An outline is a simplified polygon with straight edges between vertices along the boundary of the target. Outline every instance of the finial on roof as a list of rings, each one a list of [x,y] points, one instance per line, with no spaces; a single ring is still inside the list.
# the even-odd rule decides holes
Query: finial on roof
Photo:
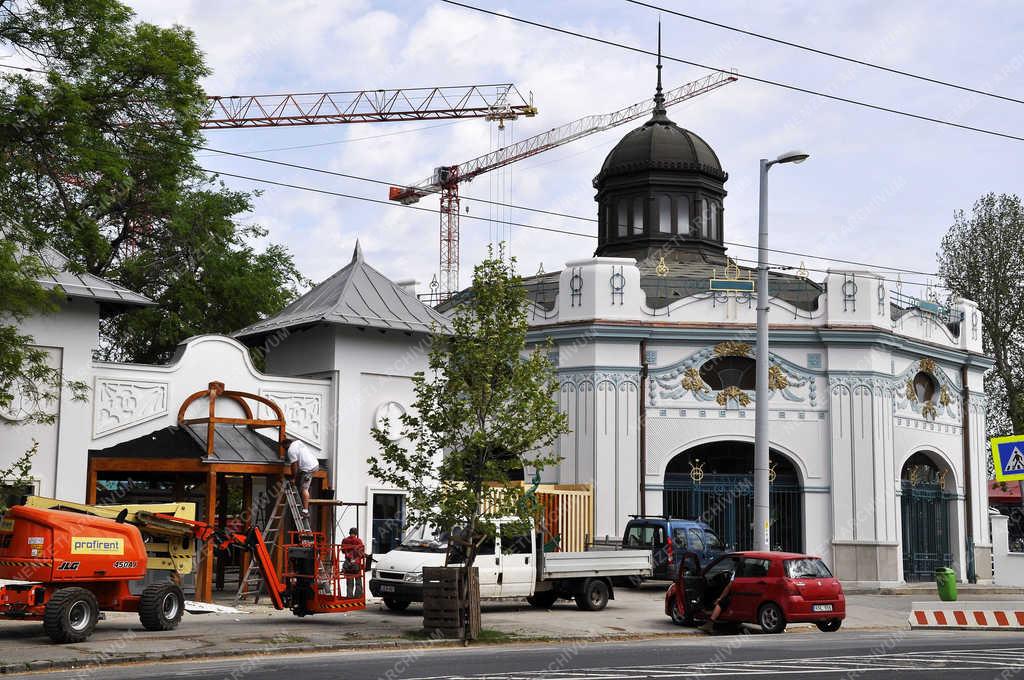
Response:
[[[661,40],[661,23],[659,18],[658,27],[657,58],[657,79],[656,92],[654,98],[654,108],[651,121],[668,122],[666,113],[665,102],[662,86]]]
[[[353,254],[352,260],[353,262],[360,261],[360,262],[364,260],[362,251],[360,243],[357,237]]]

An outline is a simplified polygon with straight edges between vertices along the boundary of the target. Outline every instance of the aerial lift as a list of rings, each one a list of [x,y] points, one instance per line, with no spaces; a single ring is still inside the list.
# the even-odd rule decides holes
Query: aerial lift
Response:
[[[194,520],[194,506],[185,502],[166,506],[92,506],[32,497],[24,505],[11,506],[0,522],[0,579],[15,582],[0,587],[0,619],[41,620],[48,636],[57,643],[81,642],[89,638],[104,611],[137,612],[146,630],[172,630],[178,626],[186,606],[181,588],[171,580],[146,586],[139,595],[133,594],[130,585],[144,579],[149,568],[172,568],[178,574],[191,567],[194,541],[211,541],[218,550],[240,549],[247,551],[260,570],[273,607],[279,610],[289,609],[297,616],[354,611],[366,608],[363,588],[356,589],[354,598],[346,594],[348,580],[363,580],[364,556],[346,556],[341,545],[328,542],[323,532],[292,531],[284,545],[285,567],[279,574],[260,530],[255,526],[243,532],[220,532],[208,523]]]

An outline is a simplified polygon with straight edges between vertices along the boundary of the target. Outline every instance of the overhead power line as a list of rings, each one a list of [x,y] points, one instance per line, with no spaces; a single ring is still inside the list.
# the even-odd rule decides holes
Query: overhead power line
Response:
[[[727,69],[667,55],[662,53],[663,59],[708,70],[734,74],[745,79],[789,90],[899,116],[1011,140],[1024,142],[1024,137],[997,131],[901,110],[855,99],[827,93],[783,82],[760,77],[732,69]],[[645,55],[656,56],[655,52],[645,49],[567,29],[554,26],[452,0],[439,0],[445,3],[512,21]]]
[[[425,212],[436,213],[432,209],[410,204],[397,203],[388,200],[378,199],[286,182],[199,167],[199,169],[209,173],[264,184],[360,201]],[[591,239],[597,239],[596,235],[551,227],[515,222],[506,222],[506,224],[523,228]],[[904,285],[941,288],[941,285],[917,281],[905,281],[899,278],[894,279],[885,277],[880,278],[885,281]],[[771,262],[766,264],[771,268],[786,270],[800,269],[798,267],[781,263]],[[821,273],[830,273],[825,269],[804,267],[805,270]],[[468,219],[491,221],[486,217],[467,215]],[[754,262],[745,258],[731,258],[739,261]]]
[[[277,160],[264,158],[205,146],[196,147],[214,153],[251,160],[264,163],[382,185],[393,186],[398,184],[388,180],[378,179]],[[817,255],[795,251],[769,248],[765,251],[795,256],[885,270],[897,273],[903,273],[926,276],[938,276],[935,273],[850,260]],[[522,205],[465,196],[461,196],[463,200],[477,201],[482,203],[593,223],[599,222],[595,218],[541,209]],[[738,242],[722,241],[726,245],[757,250],[758,246]],[[488,219],[469,215],[463,217],[481,219]],[[592,234],[573,233],[594,238]],[[432,191],[436,194],[441,192]]]
[[[898,75],[938,85],[1002,100],[1020,104],[1024,104],[1024,100],[959,84],[944,80],[914,73],[819,49],[805,45],[725,24],[639,0],[624,0],[629,3],[742,34],[820,55]]]

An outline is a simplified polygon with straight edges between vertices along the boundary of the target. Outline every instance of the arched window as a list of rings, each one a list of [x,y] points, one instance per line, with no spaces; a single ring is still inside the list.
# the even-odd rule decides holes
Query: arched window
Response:
[[[632,234],[642,234],[644,231],[644,207],[645,197],[635,197],[633,200],[633,209]]]
[[[934,378],[930,375],[922,371],[917,373],[913,381],[913,387],[919,403],[927,403],[932,401],[937,391],[937,386]]]
[[[665,194],[659,194],[657,197],[657,231],[661,233],[672,233],[671,198]]]
[[[712,359],[704,363],[700,368],[700,375],[703,381],[713,390],[721,390],[731,386],[746,390],[754,389],[756,381],[756,363],[752,358],[735,356],[727,356]]]
[[[713,240],[720,240],[718,214],[718,204],[714,201],[707,201],[708,208],[709,232],[709,237]]]
[[[675,197],[676,220],[675,221],[675,232],[679,234],[690,235],[690,208],[688,195],[679,195]]]
[[[617,235],[624,238],[627,234],[628,218],[628,199],[621,199],[617,201]]]

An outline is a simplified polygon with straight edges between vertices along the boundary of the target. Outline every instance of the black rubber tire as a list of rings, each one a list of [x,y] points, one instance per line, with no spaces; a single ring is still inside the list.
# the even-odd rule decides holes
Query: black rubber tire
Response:
[[[408,600],[395,599],[384,596],[383,601],[385,605],[389,610],[397,612],[405,611],[410,605],[410,601]]]
[[[45,605],[43,623],[45,632],[53,642],[61,644],[83,642],[91,636],[99,619],[99,608],[96,598],[89,590],[78,587],[70,587],[57,590]]]
[[[550,609],[558,599],[558,595],[552,591],[543,591],[527,597],[527,602],[532,606],[539,609]]]
[[[842,624],[842,619],[835,618],[816,622],[816,625],[821,632],[834,632],[839,630]]]
[[[680,626],[689,627],[693,627],[695,623],[692,615],[685,612],[679,612],[679,606],[677,601],[673,601],[670,608],[670,616],[673,623]]]
[[[757,621],[764,633],[771,634],[777,634],[785,631],[787,624],[782,609],[775,603],[770,602],[765,604],[758,610]]]
[[[160,583],[147,586],[142,593],[138,610],[140,621],[145,629],[151,631],[166,631],[176,629],[184,613],[184,595],[180,588],[172,583]]]
[[[582,592],[575,596],[575,601],[579,610],[590,611],[599,611],[604,609],[608,602],[610,596],[610,592],[606,582],[599,579],[591,579],[586,582],[583,587]]]

